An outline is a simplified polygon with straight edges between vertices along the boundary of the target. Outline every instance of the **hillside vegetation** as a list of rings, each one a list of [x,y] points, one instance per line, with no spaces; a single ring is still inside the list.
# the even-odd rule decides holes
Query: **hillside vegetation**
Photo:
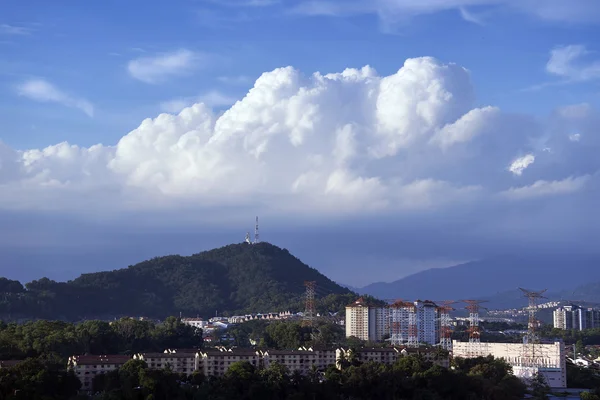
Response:
[[[352,292],[332,281],[316,270],[304,264],[285,249],[266,243],[251,245],[243,243],[231,245],[189,256],[174,255],[156,258],[119,270],[85,274],[70,282],[57,282],[44,278],[30,282],[23,287],[19,282],[0,278],[0,317],[4,319],[39,318],[74,320],[128,316],[143,316],[160,318],[181,313],[185,316],[206,316],[251,312],[267,312],[291,309],[296,311],[301,307],[304,290],[304,280],[316,281],[321,295],[326,296],[322,304],[327,304],[329,309],[337,310],[355,297]]]

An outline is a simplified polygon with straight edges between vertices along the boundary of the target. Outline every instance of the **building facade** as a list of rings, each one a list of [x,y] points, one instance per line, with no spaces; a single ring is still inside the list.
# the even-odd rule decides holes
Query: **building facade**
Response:
[[[162,353],[142,353],[134,355],[132,359],[142,360],[152,369],[169,369],[174,372],[190,375],[196,370],[198,369],[197,365],[197,357],[195,352],[174,352],[166,351]]]
[[[538,373],[543,375],[551,388],[564,388],[567,386],[566,367],[566,356],[564,343],[562,341],[549,344],[501,343],[492,343],[482,342],[478,343],[453,341],[452,353],[454,357],[470,358],[483,357],[490,355],[495,357],[504,359],[508,364],[512,366],[514,375],[523,379],[528,379]]]
[[[385,318],[383,314],[383,308],[374,306],[368,303],[361,297],[353,303],[346,306],[346,318],[345,323],[346,337],[355,337],[361,340],[368,341],[375,341],[382,340],[384,333],[382,325]]]
[[[82,355],[78,356],[73,356],[69,358],[67,368],[74,371],[75,374],[79,379],[82,385],[80,390],[87,391],[91,391],[93,378],[98,375],[106,373],[117,369],[131,359],[131,356],[119,355]]]
[[[600,328],[600,310],[589,308],[585,308],[575,305],[564,305],[566,306],[559,307],[553,311],[553,316],[554,328],[566,330],[583,330],[587,329]]]

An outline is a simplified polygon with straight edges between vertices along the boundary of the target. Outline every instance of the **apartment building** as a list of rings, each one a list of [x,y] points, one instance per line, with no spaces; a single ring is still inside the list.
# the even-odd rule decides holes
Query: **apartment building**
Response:
[[[336,364],[339,368],[341,359],[350,360],[354,358],[361,362],[373,362],[387,364],[392,364],[401,358],[412,355],[419,355],[425,360],[446,368],[450,366],[450,358],[448,354],[443,356],[438,353],[438,349],[434,348],[427,349],[423,348],[390,347],[384,348],[360,348],[355,350],[351,349],[345,349],[341,348],[336,350]]]
[[[382,341],[385,334],[385,324],[387,313],[387,309],[369,304],[361,297],[353,303],[346,306],[346,318],[345,323],[346,337],[355,337],[362,340],[369,341]]]
[[[197,357],[195,352],[188,352],[166,351],[162,353],[142,353],[134,355],[132,359],[142,360],[152,369],[169,369],[174,372],[183,374],[190,375],[197,369]]]
[[[336,365],[336,349],[332,348],[316,347],[300,347],[299,350],[309,351],[313,351],[316,355],[316,365],[319,370],[324,370],[331,365]]]
[[[92,391],[92,381],[95,376],[99,374],[103,374],[117,369],[131,359],[131,356],[121,355],[81,355],[79,356],[73,356],[69,358],[67,368],[73,370],[75,374],[79,379],[82,385],[81,390],[88,391]]]
[[[558,329],[568,330],[572,329],[579,330],[591,329],[596,328],[600,328],[600,310],[590,308],[586,308],[571,304],[559,307],[553,311],[553,317],[554,327]]]
[[[201,318],[185,318],[180,321],[185,324],[196,328],[203,329],[208,325],[208,321],[205,321]]]
[[[231,365],[236,362],[246,361],[256,367],[261,367],[264,365],[262,355],[259,351],[251,349],[233,349],[218,348],[198,352],[196,365],[198,371],[206,376],[220,376],[224,375]]]
[[[300,350],[267,350],[261,352],[264,362],[265,369],[274,363],[277,363],[286,367],[290,373],[299,372],[305,374],[311,371],[314,366],[318,368],[317,363],[317,355],[314,351]]]
[[[563,388],[567,387],[566,366],[566,355],[564,343],[562,341],[551,343],[534,344],[520,343],[499,343],[483,342],[479,343],[469,342],[460,342],[455,340],[452,347],[453,357],[469,358],[484,357],[490,355],[495,357],[504,359],[508,364],[512,366],[514,375],[523,379],[529,379],[535,374],[542,374],[551,388]]]

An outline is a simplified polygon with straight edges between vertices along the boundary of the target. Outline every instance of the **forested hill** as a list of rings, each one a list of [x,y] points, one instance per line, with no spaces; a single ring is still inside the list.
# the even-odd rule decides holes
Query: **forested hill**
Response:
[[[334,308],[351,299],[352,293],[293,256],[285,249],[266,243],[252,244],[235,244],[189,256],[168,256],[155,258],[120,270],[84,274],[70,282],[56,282],[45,278],[27,283],[24,287],[18,282],[0,278],[0,319],[41,318],[74,320],[126,316],[164,317],[169,315],[212,316],[217,312],[224,315],[251,312],[264,312],[279,311],[301,307],[305,281],[317,281],[319,295],[329,296],[328,301]]]

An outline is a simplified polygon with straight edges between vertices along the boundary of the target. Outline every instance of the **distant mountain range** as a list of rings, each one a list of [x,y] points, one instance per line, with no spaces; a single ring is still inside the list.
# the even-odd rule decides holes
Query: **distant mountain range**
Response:
[[[533,290],[548,289],[548,297],[555,299],[576,299],[588,301],[600,301],[600,256],[578,255],[544,255],[540,256],[506,256],[471,262],[450,267],[429,269],[390,283],[374,283],[354,291],[367,294],[383,299],[429,299],[434,301],[468,299],[485,299],[490,301],[489,307],[511,307],[524,306],[526,302],[517,288],[521,287]]]
[[[169,315],[206,316],[242,313],[281,311],[289,309],[298,311],[304,308],[305,281],[316,281],[318,311],[340,311],[359,294],[368,294],[380,299],[438,300],[486,299],[488,308],[513,308],[526,306],[526,302],[517,288],[522,287],[535,290],[548,289],[547,298],[556,300],[600,302],[600,256],[509,256],[471,262],[446,268],[435,268],[420,272],[391,283],[375,283],[359,289],[335,283],[315,269],[308,266],[284,249],[267,243],[251,245],[242,242],[185,257],[176,255],[154,258],[123,269],[85,274],[69,282],[58,282],[45,278],[29,282],[24,286],[18,281],[0,278],[0,319],[40,318],[74,320],[128,316],[164,317]]]
[[[154,258],[123,269],[85,274],[69,282],[57,282],[44,278],[28,283],[23,287],[20,282],[0,277],[0,319],[38,318],[75,320],[124,316],[142,316],[160,318],[172,315],[202,316],[207,317],[226,314],[282,311],[290,309],[301,310],[304,305],[305,281],[316,281],[321,297],[327,297],[323,303],[336,312],[357,297],[354,293],[332,281],[315,269],[308,266],[285,250],[268,243],[250,244],[235,244],[185,257],[176,255]]]

